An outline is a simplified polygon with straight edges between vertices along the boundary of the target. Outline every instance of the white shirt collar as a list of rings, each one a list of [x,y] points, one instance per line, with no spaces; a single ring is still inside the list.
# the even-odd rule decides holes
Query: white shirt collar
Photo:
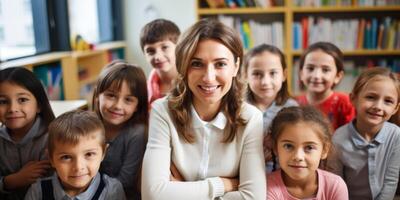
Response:
[[[226,128],[225,127],[227,122],[227,120],[224,114],[220,111],[213,120],[209,122],[202,120],[195,109],[193,105],[191,107],[191,112],[193,119],[192,118],[193,128],[201,128],[207,125],[210,125],[222,130]]]

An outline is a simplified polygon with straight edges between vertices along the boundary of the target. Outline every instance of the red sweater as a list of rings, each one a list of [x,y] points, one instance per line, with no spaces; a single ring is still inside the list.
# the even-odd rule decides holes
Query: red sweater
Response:
[[[315,105],[313,105],[326,115],[332,124],[332,126],[335,130],[341,126],[346,124],[349,122],[353,119],[355,115],[355,111],[353,105],[352,105],[350,100],[349,95],[343,93],[337,92],[333,92],[331,96],[330,96],[325,100],[319,104]],[[309,105],[309,103],[305,95],[300,95],[302,96],[297,97],[297,102],[298,100],[299,105]]]

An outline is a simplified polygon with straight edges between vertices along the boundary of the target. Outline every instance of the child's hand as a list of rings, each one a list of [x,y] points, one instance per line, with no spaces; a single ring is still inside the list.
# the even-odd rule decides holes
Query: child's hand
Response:
[[[21,178],[26,180],[30,184],[34,182],[39,178],[44,176],[47,172],[48,170],[51,166],[49,161],[47,160],[44,160],[40,161],[32,161],[27,163],[18,173],[20,177]]]
[[[222,180],[224,184],[225,193],[227,192],[238,191],[239,179],[235,178],[225,178],[221,177]]]
[[[170,180],[173,181],[184,181],[184,179],[180,173],[179,172],[175,165],[174,166],[173,162],[170,168],[171,174]]]
[[[50,167],[51,167],[50,163],[47,159],[42,161],[31,161],[24,165],[18,172],[5,177],[4,182],[5,180],[5,185],[7,190],[11,190],[27,186],[33,183],[39,178],[45,175]]]

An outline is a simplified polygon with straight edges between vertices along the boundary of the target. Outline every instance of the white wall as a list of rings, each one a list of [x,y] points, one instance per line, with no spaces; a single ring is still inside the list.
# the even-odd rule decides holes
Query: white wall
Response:
[[[172,21],[177,24],[181,31],[182,32],[190,26],[196,21],[196,0],[145,0],[147,1],[139,0],[124,0],[124,11],[125,19],[124,17],[125,38],[127,45],[126,60],[129,62],[138,64],[143,67],[143,68],[147,75],[152,67],[147,63],[141,50],[139,40],[141,28],[147,23],[157,18],[164,18]]]

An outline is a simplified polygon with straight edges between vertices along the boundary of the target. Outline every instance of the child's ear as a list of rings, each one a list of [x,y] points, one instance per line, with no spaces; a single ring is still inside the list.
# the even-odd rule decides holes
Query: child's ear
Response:
[[[330,148],[331,150],[331,144],[325,144],[323,148],[323,151],[321,155],[321,159],[323,160],[327,158],[329,154]]]
[[[334,85],[336,85],[340,82],[344,75],[344,71],[339,71],[336,75],[334,82]]]

